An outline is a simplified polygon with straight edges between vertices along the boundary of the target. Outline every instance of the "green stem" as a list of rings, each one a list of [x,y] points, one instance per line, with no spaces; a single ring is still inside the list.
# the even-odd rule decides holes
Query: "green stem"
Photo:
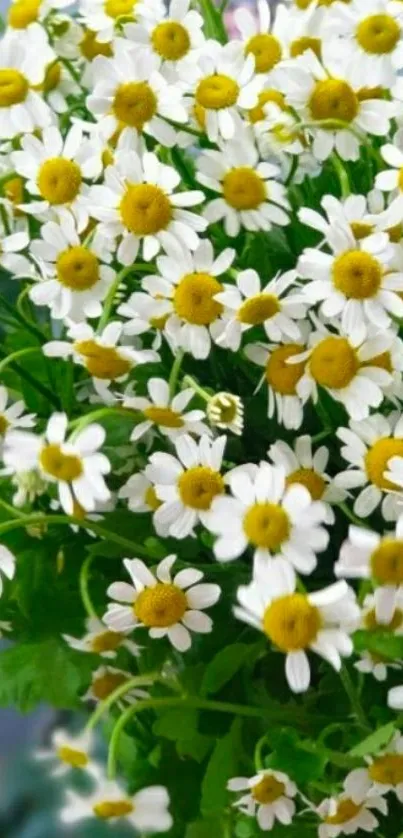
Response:
[[[41,348],[37,347],[25,347],[7,355],[0,363],[0,375],[8,365],[12,363],[19,358],[32,354],[40,352],[42,354]]]
[[[87,615],[91,618],[99,618],[93,604],[89,592],[89,575],[90,567],[94,557],[90,553],[81,566],[79,580],[80,595]]]
[[[361,727],[368,732],[371,732],[371,727],[366,717],[353,682],[347,668],[344,664],[340,671],[340,678],[351,705],[354,714]]]
[[[58,60],[64,65],[74,80],[78,85],[82,89],[80,72],[76,70],[74,66],[71,61],[65,58],[59,56]]]
[[[123,407],[115,406],[113,407],[99,408],[99,409],[92,411],[74,420],[69,423],[69,428],[73,430],[75,435],[87,426],[108,416],[117,416],[119,415],[127,417],[135,417],[135,411]]]
[[[115,296],[122,281],[139,266],[135,264],[124,268],[119,272],[117,274],[111,285],[105,300],[103,311],[98,324],[97,331],[100,334],[107,324],[113,307]]]
[[[360,519],[356,516],[354,514],[349,508],[345,502],[337,504],[337,505],[347,518],[354,524],[362,528],[368,528],[366,524]]]
[[[204,401],[209,402],[211,398],[210,394],[203,388],[198,383],[192,376],[186,375],[183,380],[183,384],[186,386],[187,385],[193,389]]]
[[[179,350],[172,367],[169,379],[169,390],[171,399],[175,395],[177,382],[182,363],[184,356],[184,350]]]
[[[199,0],[199,4],[204,21],[206,36],[214,38],[224,45],[227,41],[227,35],[220,12],[214,5],[213,0]]]
[[[3,204],[0,204],[0,216],[4,229],[5,232],[7,236],[11,234],[11,229],[8,218],[6,210]]]
[[[337,154],[333,153],[330,158],[331,162],[339,180],[341,190],[341,194],[342,198],[347,198],[351,193],[350,183],[349,181],[348,174],[343,164]]]
[[[322,441],[332,435],[332,431],[330,430],[325,430],[317,434],[312,437],[312,444],[316,444]]]
[[[258,772],[264,769],[263,759],[263,751],[267,744],[267,733],[265,733],[258,741],[255,748],[254,755],[255,770]]]
[[[12,355],[6,355],[3,350],[0,349],[0,355],[2,355],[4,360],[0,364],[0,371],[9,365],[13,371],[22,378],[24,379],[35,389],[51,404],[57,409],[60,409],[59,401],[54,393],[13,360],[14,357],[20,354],[27,354],[30,352],[35,352],[42,351],[38,348],[29,347],[11,354]]]
[[[45,342],[46,339],[42,332],[34,325],[25,316],[21,311],[19,305],[20,296],[16,304],[12,305],[2,294],[0,297],[0,304],[5,310],[9,312],[12,318],[13,318],[26,328],[29,332],[35,336],[41,344]],[[29,287],[26,288],[23,293],[27,290],[29,291]]]
[[[24,514],[11,505],[7,503],[7,502],[0,498],[0,506],[4,509],[15,519],[22,518],[20,517],[25,517]]]
[[[105,699],[100,703],[90,718],[86,726],[87,731],[92,730],[99,722],[102,717],[110,708],[113,704],[134,688],[146,686],[151,686],[159,677],[158,673],[150,673],[147,675],[141,675],[135,676],[128,681],[118,687]]]

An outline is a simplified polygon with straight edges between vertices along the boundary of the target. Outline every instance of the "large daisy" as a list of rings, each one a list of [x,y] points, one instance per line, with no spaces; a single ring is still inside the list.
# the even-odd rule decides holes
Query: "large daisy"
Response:
[[[151,638],[158,639],[166,636],[175,648],[182,652],[187,651],[191,645],[191,632],[205,634],[212,631],[213,624],[211,618],[203,613],[204,609],[212,606],[218,601],[221,591],[218,585],[203,583],[199,584],[204,575],[200,571],[189,567],[171,576],[171,569],[176,559],[176,555],[170,555],[160,562],[154,575],[140,559],[125,559],[124,564],[131,578],[132,585],[125,582],[114,582],[108,589],[109,598],[118,601],[109,605],[104,620],[111,629],[124,632],[131,628],[146,627]]]
[[[233,609],[236,617],[263,632],[271,643],[286,655],[285,674],[291,690],[296,693],[306,692],[310,683],[310,667],[307,652],[311,650],[325,659],[339,672],[342,664],[341,657],[349,657],[353,651],[353,644],[349,635],[354,629],[360,613],[353,590],[343,581],[313,593],[306,594],[295,591],[295,576],[288,564],[283,563],[258,574],[248,586],[241,586],[238,590],[239,605]]]
[[[123,406],[131,410],[139,411],[145,417],[135,427],[131,436],[132,441],[138,440],[153,428],[158,429],[160,433],[170,438],[174,438],[184,433],[199,436],[210,433],[209,429],[203,422],[205,415],[204,411],[196,409],[185,412],[187,407],[195,394],[192,388],[185,389],[171,398],[168,384],[165,379],[157,378],[150,378],[147,385],[148,396],[138,396],[126,397],[123,402]]]
[[[207,221],[185,208],[203,203],[204,193],[198,190],[175,192],[181,181],[180,175],[175,169],[160,162],[155,154],[148,152],[141,157],[134,152],[121,152],[116,154],[115,164],[106,168],[104,184],[91,187],[91,215],[103,223],[98,227],[106,236],[120,239],[117,255],[118,260],[124,265],[133,264],[141,246],[145,260],[149,261],[163,248],[171,243],[188,246],[192,250],[196,249],[199,243],[198,233],[206,229]]]
[[[214,554],[219,561],[229,561],[242,555],[250,545],[254,550],[254,565],[274,572],[279,561],[288,563],[292,569],[305,574],[311,574],[317,565],[316,553],[326,550],[329,537],[322,525],[326,519],[326,509],[323,503],[313,500],[307,488],[301,484],[287,485],[284,468],[261,462],[260,466],[248,465],[236,468],[226,476],[233,496],[219,496],[213,499],[210,512],[206,517],[205,524],[217,537],[214,546]]]
[[[43,82],[47,66],[54,58],[54,54],[48,43],[46,32],[41,27],[34,25],[25,33],[15,33],[11,30],[2,38],[0,62],[0,139],[10,139],[20,134],[31,133],[37,129],[43,129],[51,123],[51,112],[48,106],[36,88]]]
[[[273,20],[270,3],[265,0],[257,0],[257,17],[249,8],[243,7],[238,8],[234,14],[235,23],[243,39],[243,49],[245,56],[253,55],[255,62],[255,72],[264,74],[266,78],[273,71],[283,58],[283,43],[290,25],[290,11],[283,5],[278,6],[276,14]]]

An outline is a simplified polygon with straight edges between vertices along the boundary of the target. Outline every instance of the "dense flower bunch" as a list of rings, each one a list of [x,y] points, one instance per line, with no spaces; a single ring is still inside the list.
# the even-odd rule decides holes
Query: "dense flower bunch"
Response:
[[[258,0],[256,16],[244,8],[235,12],[236,36],[229,40],[220,10],[209,0],[80,0],[77,10],[69,0],[13,0],[0,47],[0,324],[2,339],[0,354],[0,627],[13,644],[0,654],[0,703],[27,709],[42,700],[64,709],[93,709],[84,731],[55,731],[50,748],[36,756],[66,778],[65,823],[90,818],[131,825],[139,835],[168,831],[172,838],[248,838],[272,831],[274,838],[329,838],[356,833],[395,838],[401,829],[403,790],[403,564],[403,76],[403,0],[297,0],[272,12],[266,0]],[[95,730],[102,720],[109,750],[108,763],[96,747]]]

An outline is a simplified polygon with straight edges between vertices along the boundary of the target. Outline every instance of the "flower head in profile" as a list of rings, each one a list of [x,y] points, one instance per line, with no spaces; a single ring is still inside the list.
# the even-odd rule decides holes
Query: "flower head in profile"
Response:
[[[128,638],[126,633],[116,632],[112,631],[99,619],[93,617],[86,620],[86,632],[82,638],[77,638],[64,633],[63,638],[70,647],[78,651],[98,655],[103,658],[115,659],[120,648],[125,648],[133,657],[138,657],[140,653],[140,647]]]
[[[9,393],[5,387],[0,386],[0,456],[2,452],[6,435],[13,429],[18,428],[29,428],[35,425],[36,418],[34,414],[24,414],[25,408],[25,403],[21,400],[8,405],[9,397]]]
[[[379,794],[368,794],[367,791],[357,779],[355,770],[345,778],[343,792],[339,796],[326,799],[318,806],[317,813],[321,820],[318,832],[319,838],[336,838],[340,835],[350,835],[361,831],[366,832],[373,832],[377,827],[379,823],[376,815],[373,811],[386,815],[388,811],[388,804],[384,797]]]
[[[296,808],[293,798],[297,792],[297,788],[287,775],[279,771],[264,769],[251,778],[241,777],[232,778],[227,785],[228,790],[232,792],[245,792],[233,805],[243,813],[250,816],[256,816],[260,828],[264,831],[268,831],[272,829],[276,821],[286,826],[291,824]]]
[[[42,749],[35,752],[35,758],[41,761],[47,761],[55,763],[51,771],[51,776],[58,777],[65,776],[72,770],[85,771],[96,777],[97,770],[96,766],[92,763],[90,756],[93,745],[93,738],[92,733],[88,731],[84,731],[74,736],[67,731],[62,729],[56,729],[51,736],[51,747],[48,749]]]
[[[367,767],[359,768],[351,772],[348,778],[348,788],[355,796],[359,795],[378,796],[383,796],[392,791],[403,804],[403,736],[397,731],[392,737],[386,748],[379,752],[374,756],[366,757]]]
[[[187,406],[194,396],[193,388],[183,390],[172,398],[170,396],[168,383],[163,378],[150,378],[147,385],[149,397],[141,396],[126,397],[123,402],[123,406],[131,410],[140,411],[144,418],[135,426],[130,439],[135,441],[152,429],[156,429],[162,434],[170,438],[175,438],[183,433],[199,436],[210,433],[203,421],[205,417],[204,411],[197,409],[186,411]]]
[[[154,575],[140,559],[125,559],[124,564],[131,578],[132,585],[122,581],[114,583],[108,589],[109,596],[118,602],[110,604],[103,620],[112,630],[127,631],[132,628],[147,627],[151,638],[158,639],[166,636],[173,646],[181,652],[188,651],[192,641],[191,632],[203,634],[210,633],[213,627],[212,619],[204,613],[204,609],[213,606],[218,600],[221,593],[219,585],[200,583],[204,575],[198,570],[189,567],[177,572],[173,578],[170,573],[177,556],[172,555],[167,557],[159,563]]]
[[[90,701],[99,704],[108,698],[117,690],[121,692],[120,696],[117,700],[117,705],[122,711],[128,705],[134,704],[139,700],[145,699],[149,698],[149,693],[145,690],[137,687],[129,686],[132,676],[130,672],[113,666],[107,665],[102,665],[92,672],[91,682],[85,694],[80,698],[84,702]]]

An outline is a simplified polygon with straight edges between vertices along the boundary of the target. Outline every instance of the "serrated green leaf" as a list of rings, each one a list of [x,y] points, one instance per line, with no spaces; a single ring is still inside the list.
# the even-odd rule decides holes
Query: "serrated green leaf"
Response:
[[[354,636],[354,643],[356,651],[363,651],[368,650],[383,656],[391,660],[403,660],[403,636],[399,636],[386,632],[375,632],[357,631]]]
[[[365,756],[369,754],[374,754],[387,745],[391,739],[396,729],[394,723],[390,722],[380,728],[357,745],[349,752],[353,756]]]
[[[233,723],[229,732],[218,741],[210,758],[202,785],[201,813],[207,815],[218,812],[224,808],[228,802],[227,782],[236,772],[239,761],[241,746],[241,727],[242,723],[240,719],[236,719]]]
[[[297,783],[301,783],[312,782],[322,777],[327,761],[326,752],[319,748],[317,752],[308,751],[304,749],[304,742],[299,740],[296,731],[285,729],[280,732],[280,735],[277,739],[275,749],[267,761],[267,767],[273,768],[286,772]],[[312,742],[307,744],[311,746]]]
[[[236,643],[225,648],[219,651],[206,668],[202,683],[201,690],[202,695],[206,695],[217,692],[239,671],[249,656],[251,648],[248,644]]]

